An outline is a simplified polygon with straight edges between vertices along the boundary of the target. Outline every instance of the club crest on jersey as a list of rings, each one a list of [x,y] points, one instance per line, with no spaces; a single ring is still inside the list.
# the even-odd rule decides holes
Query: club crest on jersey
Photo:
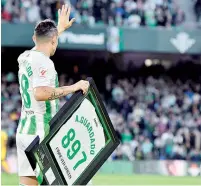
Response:
[[[42,67],[39,69],[39,76],[42,77],[46,77],[47,75],[47,69]]]

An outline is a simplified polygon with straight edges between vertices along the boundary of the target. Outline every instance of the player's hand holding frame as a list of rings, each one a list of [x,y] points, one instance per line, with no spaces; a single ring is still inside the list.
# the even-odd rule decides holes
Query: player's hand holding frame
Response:
[[[79,81],[73,85],[75,89],[74,93],[75,92],[79,90],[82,90],[83,94],[86,94],[88,90],[89,86],[90,86],[88,81],[81,80]]]
[[[59,35],[64,31],[70,27],[71,27],[73,23],[75,20],[75,18],[72,18],[70,21],[69,19],[71,8],[71,7],[67,5],[63,5],[61,10],[60,8],[58,11],[58,24],[57,29],[58,27],[58,33]]]

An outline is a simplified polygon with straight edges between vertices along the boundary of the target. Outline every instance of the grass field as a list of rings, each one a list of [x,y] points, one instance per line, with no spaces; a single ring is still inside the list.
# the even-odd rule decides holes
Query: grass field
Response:
[[[109,175],[97,174],[93,179],[93,185],[201,185],[201,177],[168,177],[164,176],[146,175]],[[18,178],[16,174],[9,175],[4,173],[1,175],[2,181],[1,185],[18,185]]]

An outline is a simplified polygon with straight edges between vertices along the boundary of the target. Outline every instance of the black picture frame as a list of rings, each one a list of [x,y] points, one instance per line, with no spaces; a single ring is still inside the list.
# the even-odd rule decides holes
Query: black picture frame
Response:
[[[49,143],[52,138],[65,123],[69,119],[79,106],[85,98],[89,99],[95,108],[96,112],[103,127],[106,136],[107,142],[105,146],[89,165],[83,172],[79,177],[72,185],[86,185],[91,179],[108,158],[117,147],[120,143],[105,107],[101,99],[100,95],[92,77],[86,78],[90,85],[87,95],[83,95],[81,91],[76,92],[64,105],[52,119],[50,122],[50,129],[49,133],[39,145],[40,138],[37,136],[27,148],[25,152],[30,163],[34,171],[37,162],[43,174],[43,181],[40,185],[50,185],[48,181],[45,176],[45,172],[51,167],[52,170],[56,178],[54,182],[51,185],[68,185],[54,156],[50,148]]]

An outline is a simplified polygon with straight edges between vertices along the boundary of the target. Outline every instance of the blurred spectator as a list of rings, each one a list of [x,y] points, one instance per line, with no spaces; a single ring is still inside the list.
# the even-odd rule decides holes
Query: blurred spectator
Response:
[[[31,2],[27,10],[27,18],[28,22],[33,23],[35,23],[41,19],[40,16],[40,9],[35,0]]]
[[[152,154],[153,145],[150,141],[148,137],[147,140],[146,138],[142,145],[142,151],[145,158],[146,159],[151,159],[152,157],[151,153]]]
[[[177,26],[181,25],[184,21],[185,19],[185,15],[183,11],[179,8],[176,10],[177,11],[173,13],[172,18],[172,24],[173,26]]]
[[[193,161],[201,161],[201,152],[195,149],[192,149],[190,152],[189,157],[190,155],[190,160]]]
[[[196,17],[196,21],[199,22],[200,21],[201,13],[201,0],[194,0],[195,3],[194,8]]]

